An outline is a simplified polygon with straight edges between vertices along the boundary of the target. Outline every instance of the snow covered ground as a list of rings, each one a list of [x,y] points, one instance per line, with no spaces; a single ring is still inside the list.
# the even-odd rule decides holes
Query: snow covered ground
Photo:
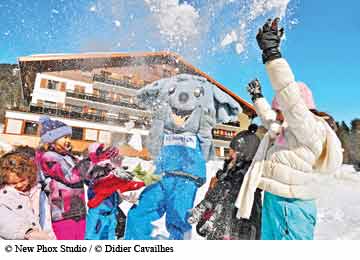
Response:
[[[315,235],[316,239],[360,239],[360,183],[349,181],[330,179],[320,188],[320,197],[318,201],[318,223]],[[345,164],[342,169],[343,172],[355,172],[354,167]],[[353,174],[359,174],[360,177],[360,172]]]
[[[329,239],[334,240],[338,239],[343,240],[360,239],[360,183],[334,179],[328,179],[320,189],[320,197],[318,201],[318,220],[315,235],[315,239],[327,240]],[[195,205],[203,198],[208,187],[211,177],[214,176],[217,170],[222,167],[222,161],[211,161],[207,163],[207,183],[199,189],[195,201]],[[169,236],[164,224],[164,217],[153,223],[154,227],[153,236],[161,239],[165,239]],[[139,161],[145,168],[152,167],[151,162],[144,161],[136,158],[127,158],[124,162],[124,164],[134,168]],[[350,173],[355,172],[352,166],[344,165],[341,170]],[[191,235],[191,239],[202,239],[202,237],[198,236],[194,227]],[[126,213],[131,205],[125,202],[121,206]],[[354,173],[360,176],[360,172]]]

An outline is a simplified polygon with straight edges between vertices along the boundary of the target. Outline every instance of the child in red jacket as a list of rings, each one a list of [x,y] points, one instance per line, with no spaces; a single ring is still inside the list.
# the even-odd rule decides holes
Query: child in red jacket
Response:
[[[88,196],[89,200],[87,204],[89,208],[86,220],[86,230],[85,239],[92,240],[114,240],[118,238],[117,236],[123,236],[120,234],[116,234],[118,224],[118,215],[125,217],[118,205],[121,203],[121,196],[123,192],[139,189],[145,185],[144,182],[133,181],[134,176],[123,168],[121,166],[122,161],[120,156],[113,157],[108,160],[97,161],[98,156],[96,155],[103,153],[104,148],[103,144],[94,143],[89,146],[89,157],[92,162],[91,170],[90,170],[88,182],[89,187],[88,192]]]

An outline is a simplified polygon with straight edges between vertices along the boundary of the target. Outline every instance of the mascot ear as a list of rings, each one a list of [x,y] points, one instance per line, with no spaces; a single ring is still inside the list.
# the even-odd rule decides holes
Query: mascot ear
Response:
[[[161,79],[147,85],[141,89],[137,91],[136,96],[136,103],[141,107],[145,108],[150,109],[157,105],[163,101],[165,101],[166,95],[166,91],[164,86],[166,85],[166,80],[168,79]]]
[[[236,121],[238,120],[238,116],[241,112],[242,114],[242,109],[240,105],[229,95],[224,92],[217,87],[218,86],[213,85],[214,101],[215,108],[216,112],[216,119],[217,123],[226,123],[232,121]]]

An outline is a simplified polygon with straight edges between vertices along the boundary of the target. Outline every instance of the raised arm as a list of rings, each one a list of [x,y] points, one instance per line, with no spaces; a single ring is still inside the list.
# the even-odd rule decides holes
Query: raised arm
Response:
[[[325,139],[324,127],[322,123],[317,120],[315,115],[309,110],[309,104],[306,103],[300,88],[295,80],[294,74],[285,59],[283,59],[279,49],[281,38],[284,30],[278,28],[279,19],[272,20],[274,21],[269,20],[259,31],[257,38],[258,43],[263,52],[262,57],[271,82],[272,88],[274,89],[278,103],[290,130],[297,138],[299,142],[307,146],[314,151],[315,147],[323,146],[322,145]]]
[[[69,186],[76,188],[78,187],[82,187],[84,179],[82,175],[80,170],[69,162],[65,161],[61,156],[54,152],[46,152],[37,160],[45,177],[49,177],[64,184],[64,185]]]
[[[247,87],[247,90],[254,104],[257,114],[260,118],[265,128],[269,129],[271,124],[276,121],[276,113],[271,107],[267,101],[263,96],[260,82],[256,79],[250,82]]]

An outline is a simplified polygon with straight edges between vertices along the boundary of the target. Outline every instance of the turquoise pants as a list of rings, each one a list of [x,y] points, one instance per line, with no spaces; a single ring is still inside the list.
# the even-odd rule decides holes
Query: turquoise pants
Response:
[[[110,209],[105,203],[101,203],[98,207],[89,209],[87,214],[86,221],[86,227],[85,240],[116,240],[115,233],[117,225],[117,214],[118,212],[117,207]]]
[[[290,199],[278,196],[268,192],[265,192],[263,205],[262,220],[262,225],[261,240],[312,240],[314,237],[314,230],[316,222],[316,205],[314,200],[308,200]]]

